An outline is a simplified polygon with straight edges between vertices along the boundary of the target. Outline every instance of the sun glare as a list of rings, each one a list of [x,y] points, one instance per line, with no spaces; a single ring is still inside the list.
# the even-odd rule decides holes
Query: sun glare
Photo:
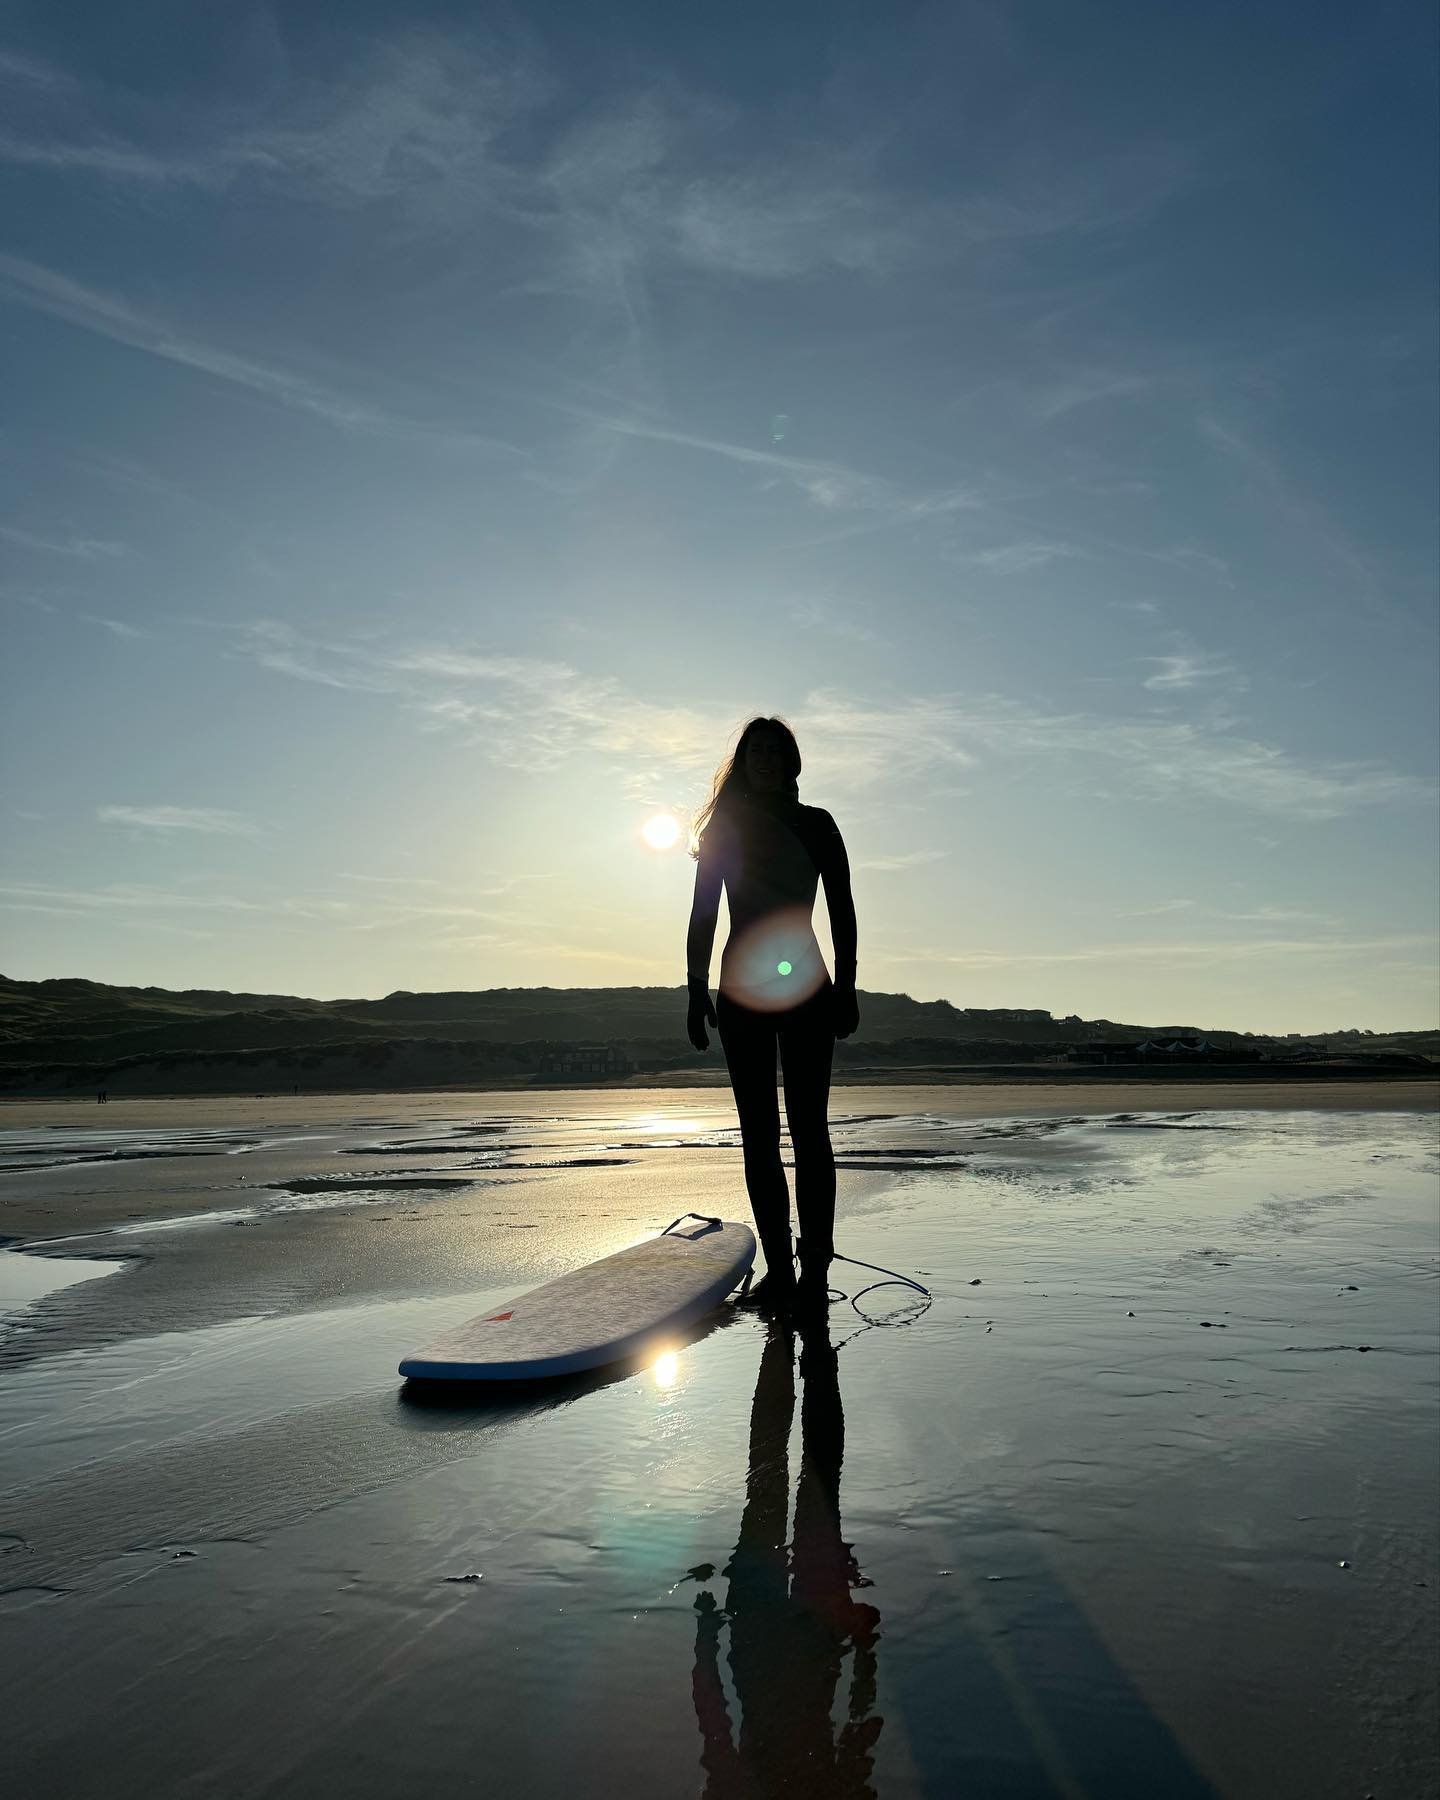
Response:
[[[677,1379],[679,1370],[678,1355],[675,1351],[665,1351],[657,1359],[653,1367],[653,1373],[656,1386],[663,1391],[672,1387]]]
[[[669,812],[661,812],[654,815],[645,823],[642,834],[646,842],[653,850],[664,850],[673,847],[680,837],[680,826],[678,820]]]

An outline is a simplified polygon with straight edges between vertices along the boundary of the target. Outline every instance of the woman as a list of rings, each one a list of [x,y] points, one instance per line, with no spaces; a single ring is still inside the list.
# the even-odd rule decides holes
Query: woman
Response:
[[[850,1036],[858,1026],[855,916],[845,847],[829,813],[799,803],[797,785],[802,762],[794,735],[781,719],[759,717],[746,724],[733,755],[717,774],[709,798],[696,818],[692,851],[698,862],[687,944],[689,1039],[699,1051],[708,1048],[707,1024],[718,1027],[739,1115],[747,1189],[768,1272],[750,1296],[756,1304],[825,1308],[833,1243],[835,1171],[826,1115],[834,1040]],[[789,1196],[781,1156],[775,1073],[777,1044],[796,1176],[800,1274],[797,1283],[792,1252]],[[708,975],[722,885],[728,901],[730,932],[721,960],[718,1013],[709,998]],[[833,983],[824,965],[810,919],[819,882],[824,884],[836,962]]]

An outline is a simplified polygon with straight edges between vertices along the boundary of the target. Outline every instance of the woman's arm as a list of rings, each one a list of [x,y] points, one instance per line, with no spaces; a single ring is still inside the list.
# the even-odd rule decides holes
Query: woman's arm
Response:
[[[823,837],[823,854],[819,865],[829,915],[836,967],[835,974],[837,985],[854,987],[857,964],[857,926],[847,852],[841,835],[831,816],[826,813],[828,828]]]
[[[718,916],[719,901],[723,882],[723,865],[713,845],[702,842],[697,863],[694,895],[686,943],[688,1005],[687,1010],[687,1035],[694,1048],[704,1052],[710,1047],[705,1025],[717,1027],[717,1016],[708,992],[709,966]]]
[[[696,869],[695,886],[686,944],[687,977],[707,982],[723,881],[723,873],[719,858],[702,845]]]
[[[858,1028],[859,1014],[856,988],[857,966],[857,925],[851,885],[848,857],[841,835],[831,816],[827,812],[822,837],[822,854],[818,863],[825,893],[830,922],[835,961],[832,1018],[836,1037],[842,1039],[852,1036]]]

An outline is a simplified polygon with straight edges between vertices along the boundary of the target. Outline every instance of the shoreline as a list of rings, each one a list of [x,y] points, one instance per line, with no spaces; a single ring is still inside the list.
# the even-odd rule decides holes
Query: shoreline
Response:
[[[1421,1066],[1391,1067],[1212,1063],[1204,1065],[1129,1064],[964,1063],[837,1065],[832,1070],[831,1087],[880,1085],[957,1086],[1008,1084],[1063,1087],[1105,1082],[1161,1085],[1266,1084],[1440,1083],[1439,1060]],[[728,1070],[722,1065],[638,1071],[610,1076],[487,1075],[480,1079],[300,1085],[299,1095],[489,1092],[598,1091],[729,1086]],[[116,1089],[116,1097],[135,1099],[243,1098],[257,1091],[286,1095],[295,1086],[287,1071],[284,1078],[257,1089],[251,1084]],[[13,1086],[0,1090],[0,1107],[25,1103],[86,1102],[108,1085],[103,1073],[56,1089]],[[256,1071],[273,1077],[274,1069]]]
[[[849,1107],[867,1090],[896,1105],[905,1093],[943,1092],[947,1109],[962,1117],[1073,1115],[1138,1112],[1279,1111],[1440,1112],[1440,1076],[1400,1075],[1346,1079],[1207,1079],[1197,1076],[1119,1079],[1098,1073],[1060,1079],[996,1080],[876,1079],[832,1082],[832,1114],[846,1109],[835,1105],[834,1092],[843,1090]],[[627,1081],[517,1087],[458,1085],[431,1088],[120,1096],[100,1106],[92,1095],[43,1098],[0,1096],[0,1131],[55,1127],[104,1130],[222,1127],[303,1115],[315,1123],[342,1122],[358,1106],[406,1111],[442,1100],[449,1104],[469,1098],[477,1106],[493,1095],[510,1107],[553,1108],[565,1094],[618,1096],[666,1093],[729,1097],[728,1080],[718,1075],[704,1081]]]

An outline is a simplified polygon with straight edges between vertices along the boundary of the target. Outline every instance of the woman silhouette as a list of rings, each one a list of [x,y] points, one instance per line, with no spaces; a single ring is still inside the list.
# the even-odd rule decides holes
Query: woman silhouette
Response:
[[[718,1027],[741,1126],[746,1185],[768,1272],[750,1296],[753,1303],[823,1309],[828,1303],[828,1270],[832,1256],[836,1176],[826,1117],[834,1042],[857,1030],[856,922],[845,846],[830,814],[799,802],[800,751],[790,727],[778,718],[757,717],[745,725],[733,754],[717,773],[709,797],[695,820],[692,847],[698,866],[687,941],[688,1035],[696,1049],[708,1049],[707,1024]],[[789,1195],[781,1156],[775,1073],[778,1047],[795,1170],[800,1272],[797,1283],[792,1250]],[[731,925],[721,962],[717,1013],[708,992],[708,971],[723,886]],[[833,983],[825,967],[811,921],[817,887],[823,881],[836,961]]]

